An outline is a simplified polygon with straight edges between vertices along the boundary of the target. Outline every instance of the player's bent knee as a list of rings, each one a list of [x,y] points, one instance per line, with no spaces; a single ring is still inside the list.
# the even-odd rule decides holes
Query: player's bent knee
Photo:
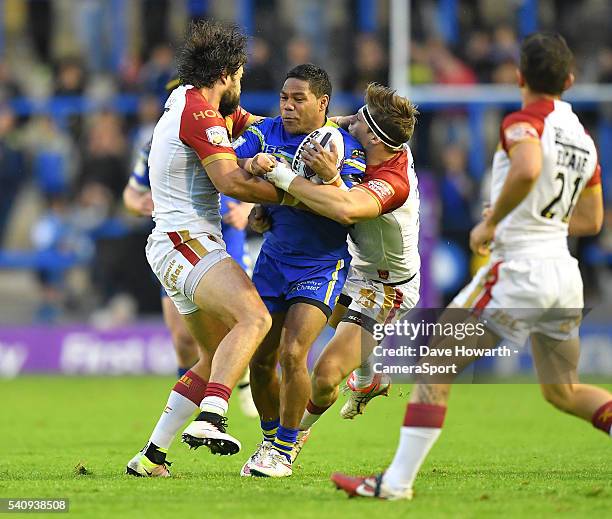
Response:
[[[255,308],[251,307],[247,312],[244,312],[236,316],[236,324],[247,324],[257,329],[261,340],[268,334],[272,326],[272,318],[262,302],[261,306],[256,304]]]
[[[312,379],[313,391],[320,393],[328,393],[334,390],[342,381],[345,375],[344,371],[340,365],[330,362],[325,362],[323,363],[317,363],[313,372]]]
[[[284,374],[285,373],[301,369],[305,366],[306,362],[307,349],[303,349],[298,347],[290,347],[281,349],[279,361]]]
[[[313,395],[326,395],[334,392],[341,381],[341,377],[339,381],[337,376],[330,372],[323,373],[314,373],[312,379],[312,385]]]
[[[271,315],[265,308],[261,313],[258,318],[259,320],[260,326],[259,326],[263,334],[262,338],[266,336],[271,329],[273,321]]]
[[[254,315],[251,315],[248,319],[250,323],[257,331],[258,338],[256,342],[260,343],[262,342],[270,330],[272,325],[272,319],[268,311],[264,309],[265,310]]]

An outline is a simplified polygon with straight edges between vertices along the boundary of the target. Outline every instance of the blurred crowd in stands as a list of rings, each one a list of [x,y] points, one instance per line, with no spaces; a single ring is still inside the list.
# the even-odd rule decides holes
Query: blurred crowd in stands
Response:
[[[126,214],[121,205],[121,195],[137,150],[148,141],[161,110],[166,82],[174,75],[173,51],[191,17],[205,16],[236,20],[238,1],[150,0],[119,2],[111,0],[3,0],[0,55],[0,269],[11,264],[11,251],[32,251],[39,254],[33,264],[39,291],[35,320],[50,322],[64,319],[66,315],[86,315],[129,294],[141,313],[156,311],[159,296],[144,260],[143,247],[152,223]],[[379,0],[368,23],[356,21],[364,3],[356,0],[253,0],[253,36],[242,92],[277,92],[289,67],[311,61],[327,67],[336,91],[360,95],[369,81],[388,83],[389,1]],[[517,4],[501,10],[496,0],[458,0],[453,31],[445,30],[438,0],[413,0],[411,16],[411,84],[471,85],[481,83],[514,84],[519,49]],[[467,156],[470,140],[466,112],[422,113],[414,143],[418,174],[434,177],[437,190],[440,242],[469,259],[468,234],[482,210],[482,172],[469,171]],[[602,0],[540,0],[537,27],[562,31],[575,52],[577,81],[585,83],[612,83],[612,3]],[[584,261],[587,289],[593,301],[605,296],[601,278],[609,280],[612,249],[612,212],[608,212],[606,228],[599,238],[580,241],[576,250]],[[24,108],[49,98],[79,96],[99,102],[100,109],[64,113]],[[497,129],[503,110],[485,114],[490,139],[487,162],[497,141]],[[597,140],[598,119],[612,116],[609,105],[582,114]],[[116,94],[135,94],[137,102],[118,109],[111,101]],[[470,275],[467,267],[451,285],[441,287],[443,299]],[[67,259],[63,269],[43,254],[51,252]],[[271,104],[266,115],[277,115],[277,105]],[[353,110],[355,106],[334,106],[338,110]],[[140,267],[134,265],[134,257],[142,258]]]

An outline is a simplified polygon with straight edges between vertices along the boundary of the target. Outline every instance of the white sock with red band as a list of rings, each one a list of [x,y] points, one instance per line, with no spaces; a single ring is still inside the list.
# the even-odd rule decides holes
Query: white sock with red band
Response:
[[[167,404],[151,436],[150,441],[156,446],[167,450],[171,444],[176,434],[197,409],[200,402],[204,396],[207,385],[207,381],[204,380],[195,373],[189,370],[177,381],[168,399]]]
[[[303,431],[309,429],[323,414],[331,405],[326,406],[322,407],[315,405],[309,398],[306,409],[303,416],[300,424],[299,429]]]
[[[400,442],[393,461],[383,476],[383,483],[394,491],[401,492],[412,488],[415,479],[421,466],[430,450],[440,435],[446,411],[446,406],[423,404],[408,404],[404,421],[404,425],[401,430]]]

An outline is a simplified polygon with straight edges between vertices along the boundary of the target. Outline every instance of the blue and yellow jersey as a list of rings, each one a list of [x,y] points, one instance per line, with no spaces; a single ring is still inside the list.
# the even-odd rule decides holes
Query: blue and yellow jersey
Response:
[[[271,229],[264,235],[263,252],[286,263],[297,265],[311,265],[323,261],[335,261],[339,259],[350,258],[346,241],[348,229],[340,224],[329,219],[309,212],[285,206],[268,206],[272,222]],[[286,160],[291,163],[299,145],[307,134],[291,135],[285,131],[281,117],[264,119],[252,125],[233,143],[238,158],[252,157],[261,151]],[[343,180],[349,187],[360,182],[365,172],[365,153],[358,141],[343,129],[339,129],[344,139],[345,156],[341,174]],[[329,120],[326,124],[338,127]]]
[[[150,141],[139,150],[137,158],[129,178],[129,185],[133,188],[140,192],[150,191],[150,185],[148,161],[151,148],[151,141]]]
[[[247,272],[250,266],[250,260],[246,246],[246,230],[237,228],[227,224],[222,219],[222,235],[226,245],[227,253]],[[220,196],[220,213],[222,217],[229,211],[228,202],[240,203],[240,201],[222,194]]]

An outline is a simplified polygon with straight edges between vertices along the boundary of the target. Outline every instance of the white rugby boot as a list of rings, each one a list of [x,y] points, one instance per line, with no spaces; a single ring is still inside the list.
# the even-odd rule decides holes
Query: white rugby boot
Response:
[[[192,449],[196,449],[201,446],[205,446],[209,448],[212,454],[225,455],[233,455],[239,452],[241,448],[241,442],[226,432],[227,422],[227,418],[218,414],[209,412],[201,412],[196,419],[189,424],[182,434],[182,442],[187,443]]]
[[[411,500],[413,496],[413,491],[411,488],[401,492],[394,491],[383,482],[383,474],[367,477],[354,477],[339,473],[334,473],[331,477],[332,482],[335,484],[337,489],[345,490],[349,497],[366,497],[387,500]]]
[[[372,382],[367,388],[357,388],[354,372],[353,371],[347,380],[346,385],[343,391],[348,394],[348,399],[340,410],[340,414],[343,419],[352,419],[356,416],[363,413],[366,406],[373,398],[382,395],[387,396],[391,385],[389,376],[378,374],[374,375]]]
[[[254,463],[250,465],[250,472],[252,476],[259,477],[273,477],[277,478],[284,477],[288,477],[292,475],[292,465],[285,455],[281,454],[278,450],[270,447],[264,451],[258,459]]]
[[[255,452],[251,456],[245,463],[242,467],[240,473],[240,477],[251,477],[251,466],[259,461],[261,457],[267,450],[271,448],[273,442],[266,441],[262,441],[257,447]]]
[[[165,461],[161,464],[157,464],[148,459],[142,451],[139,451],[128,463],[126,469],[126,474],[138,477],[171,477],[168,467],[172,463]]]

